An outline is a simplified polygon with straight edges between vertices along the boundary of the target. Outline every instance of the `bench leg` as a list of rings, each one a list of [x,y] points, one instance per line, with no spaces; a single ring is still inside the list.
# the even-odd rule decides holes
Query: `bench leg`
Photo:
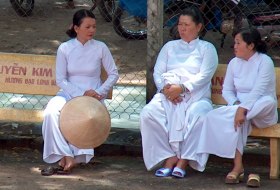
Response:
[[[278,179],[279,175],[279,171],[280,157],[280,139],[276,138],[270,138],[270,179]]]

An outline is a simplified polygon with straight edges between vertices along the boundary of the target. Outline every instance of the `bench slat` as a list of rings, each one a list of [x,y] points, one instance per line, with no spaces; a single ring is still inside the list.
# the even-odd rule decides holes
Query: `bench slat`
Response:
[[[24,109],[6,108],[1,108],[0,111],[0,120],[6,122],[14,122],[33,123],[42,123],[43,119],[43,111],[41,110],[28,110]]]
[[[280,125],[279,123],[277,124],[276,125],[265,128],[260,129],[260,128],[253,127],[253,129],[250,135],[251,136],[255,137],[259,137],[276,138],[280,138]]]

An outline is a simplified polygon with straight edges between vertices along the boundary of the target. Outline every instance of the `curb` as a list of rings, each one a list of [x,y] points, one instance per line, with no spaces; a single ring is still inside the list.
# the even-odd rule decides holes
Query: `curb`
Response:
[[[106,141],[101,145],[95,149],[95,155],[109,156],[120,155],[138,156],[142,156],[141,136],[140,131],[136,129],[118,128],[111,128],[111,131]],[[28,135],[6,134],[0,134],[0,148],[3,149],[24,148],[28,148],[35,149],[42,152],[43,148],[43,139],[41,135]]]
[[[123,156],[142,157],[142,149],[141,134],[139,129],[119,128],[113,127],[106,141],[101,145],[95,149],[95,156]],[[35,150],[37,150],[42,153],[43,149],[43,139],[41,135],[7,135],[0,134],[0,148],[2,149],[25,148],[29,148]],[[244,151],[244,164],[247,165],[267,166],[270,164],[269,145],[265,144],[267,145],[262,146],[258,145],[251,146],[247,146]],[[210,154],[209,160],[210,162],[221,163],[227,163],[232,164],[232,159],[227,159],[221,158]],[[263,142],[259,141],[253,140],[253,144],[263,144]],[[250,140],[247,141],[250,143]]]

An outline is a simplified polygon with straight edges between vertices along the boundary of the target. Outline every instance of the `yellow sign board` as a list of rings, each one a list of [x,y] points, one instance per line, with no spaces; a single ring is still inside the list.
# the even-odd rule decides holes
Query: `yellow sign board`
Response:
[[[55,72],[55,56],[47,55],[18,54],[16,53],[0,53],[0,92],[5,93],[27,94],[38,95],[55,95],[59,89],[56,85]],[[101,77],[104,82],[107,78],[107,73],[102,66]],[[110,99],[112,98],[112,88],[108,94],[107,98]]]
[[[55,56],[41,55],[36,55],[5,53],[0,53],[0,86],[1,92],[11,93],[28,94],[32,94],[55,95],[59,89],[56,85],[55,78]]]
[[[227,67],[227,65],[223,64],[219,64],[217,69],[213,77],[212,78],[211,82],[212,86],[211,90],[212,92],[212,96],[211,98],[213,103],[218,105],[222,104],[226,104],[226,103],[222,96],[222,87],[226,71]]]

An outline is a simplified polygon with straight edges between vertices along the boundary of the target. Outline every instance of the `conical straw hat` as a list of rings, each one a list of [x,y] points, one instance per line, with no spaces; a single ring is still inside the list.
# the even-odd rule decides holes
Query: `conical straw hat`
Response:
[[[60,118],[60,129],[63,135],[68,142],[77,147],[83,149],[93,148],[97,147],[103,143],[107,138],[110,132],[111,122],[109,114],[105,106],[101,102],[94,98],[87,96],[82,96],[74,98],[65,104],[61,111]]]

